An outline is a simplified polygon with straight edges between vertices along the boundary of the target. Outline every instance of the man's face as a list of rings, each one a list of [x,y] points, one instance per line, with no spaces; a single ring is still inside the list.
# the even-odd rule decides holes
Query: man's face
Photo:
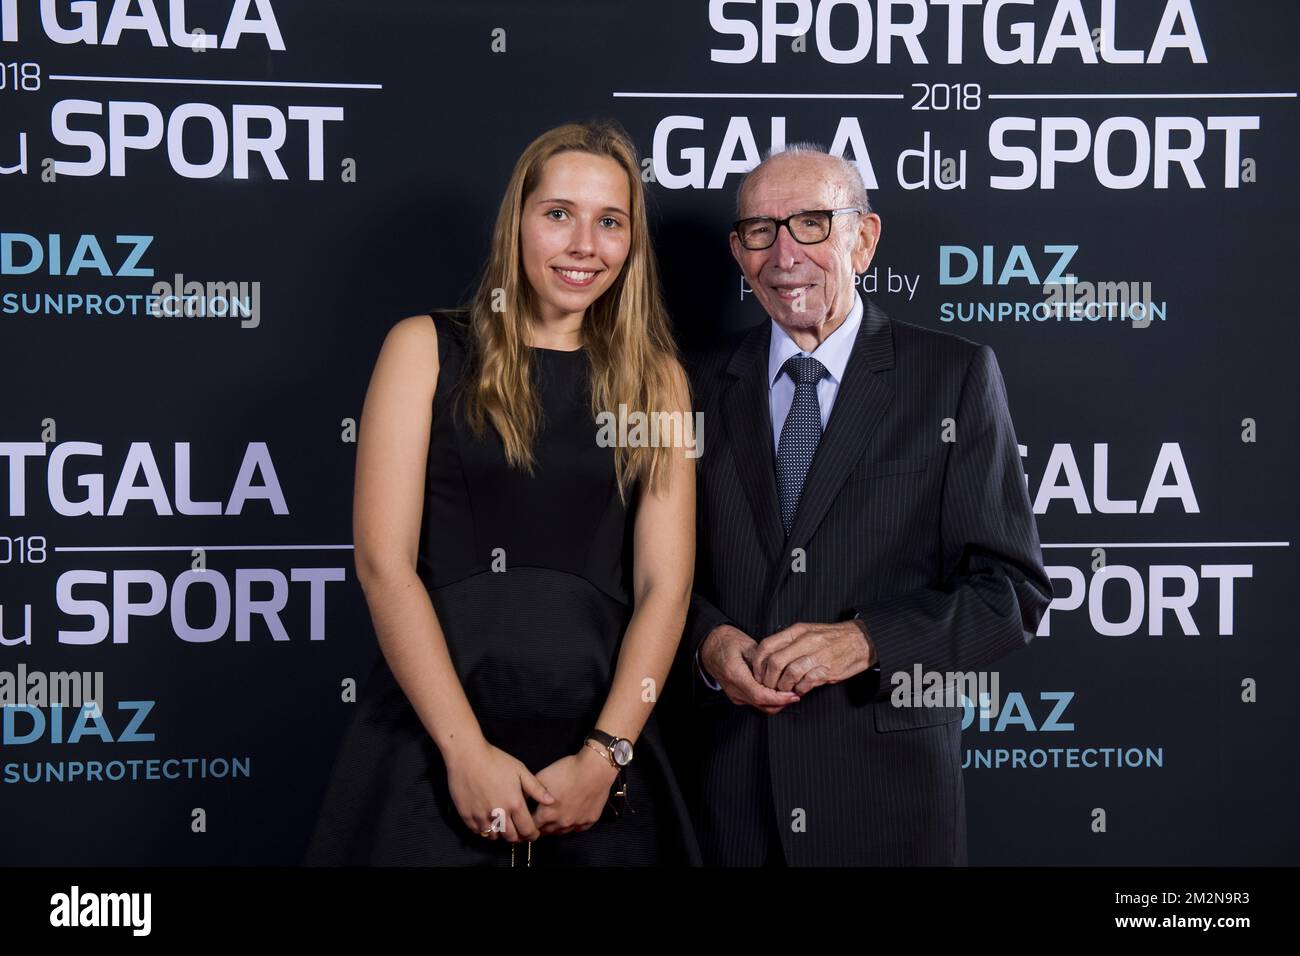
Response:
[[[730,237],[731,249],[749,284],[770,317],[785,330],[812,330],[829,323],[833,326],[843,319],[852,307],[855,274],[867,270],[880,234],[880,218],[874,214],[842,214],[833,218],[829,237],[823,242],[806,246],[792,238],[787,225],[780,228],[773,246],[757,251],[745,250],[734,230]],[[739,218],[768,216],[778,220],[799,211],[842,208],[850,204],[849,193],[834,164],[816,155],[776,155],[751,176],[746,186]]]

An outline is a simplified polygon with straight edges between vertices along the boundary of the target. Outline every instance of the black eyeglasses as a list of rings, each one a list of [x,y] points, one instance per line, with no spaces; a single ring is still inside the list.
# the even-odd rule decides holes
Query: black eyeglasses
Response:
[[[769,217],[751,217],[734,222],[733,227],[745,249],[752,251],[767,249],[774,244],[780,227],[785,225],[793,238],[801,244],[816,244],[828,239],[834,216],[850,213],[861,213],[861,208],[848,207],[830,210],[807,210],[798,212],[780,220]]]

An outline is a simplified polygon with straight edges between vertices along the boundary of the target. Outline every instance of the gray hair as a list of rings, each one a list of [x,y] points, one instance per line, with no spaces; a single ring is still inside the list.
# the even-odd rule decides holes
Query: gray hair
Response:
[[[864,181],[856,164],[839,156],[828,153],[824,147],[815,142],[801,141],[778,148],[769,149],[758,164],[742,176],[735,195],[735,218],[740,219],[743,194],[747,182],[754,173],[775,156],[784,154],[795,155],[813,154],[823,156],[830,160],[838,170],[840,180],[849,197],[849,205],[861,209],[865,215],[872,211]]]

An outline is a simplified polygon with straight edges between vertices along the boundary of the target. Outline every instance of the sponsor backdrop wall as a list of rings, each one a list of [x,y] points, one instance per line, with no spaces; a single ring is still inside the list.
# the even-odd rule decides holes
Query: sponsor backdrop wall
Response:
[[[894,318],[992,345],[1003,372],[1056,600],[1030,647],[1003,661],[998,718],[968,708],[964,744],[972,864],[1300,863],[1297,787],[1295,267],[1297,125],[1296,4],[1199,0],[745,0],[653,3],[210,0],[0,0],[0,689],[5,695],[0,777],[1,864],[294,864],[300,859],[359,683],[379,652],[352,565],[350,511],[358,420],[370,370],[385,332],[400,317],[463,301],[484,256],[499,196],[518,153],[542,129],[574,118],[617,117],[638,142],[672,317],[687,351],[764,318],[725,244],[738,176],[773,145],[811,139],[858,162],[885,227],[863,289]],[[102,673],[100,709],[49,706],[36,672]]]

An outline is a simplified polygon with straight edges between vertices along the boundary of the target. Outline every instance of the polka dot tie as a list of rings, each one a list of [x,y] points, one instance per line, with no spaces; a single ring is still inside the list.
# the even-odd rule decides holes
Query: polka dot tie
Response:
[[[793,401],[782,428],[776,455],[776,474],[781,517],[787,536],[791,527],[806,476],[822,435],[822,423],[817,391],[818,381],[830,373],[816,358],[804,355],[796,355],[789,358],[781,368],[796,384]]]

